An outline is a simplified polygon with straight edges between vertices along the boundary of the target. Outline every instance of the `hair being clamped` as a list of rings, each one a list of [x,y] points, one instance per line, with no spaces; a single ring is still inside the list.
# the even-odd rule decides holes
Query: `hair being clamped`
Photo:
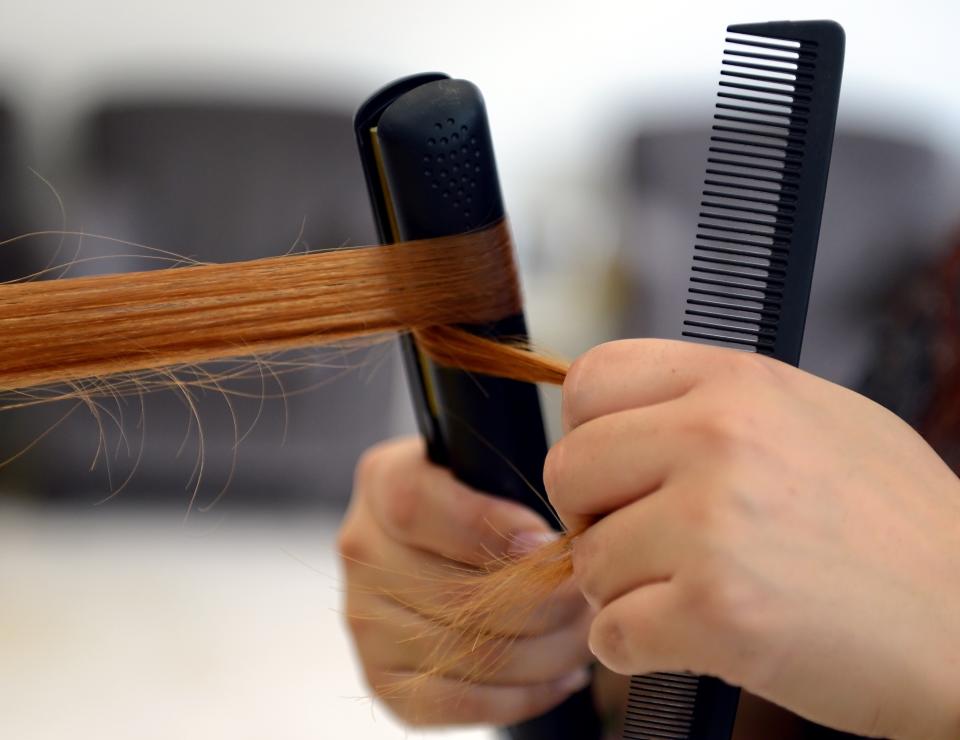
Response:
[[[484,102],[478,89],[471,83],[434,73],[404,78],[380,90],[361,106],[355,118],[355,131],[380,239],[385,243],[468,232],[502,220],[505,216]],[[426,439],[430,460],[450,468],[456,477],[473,487],[524,503],[552,521],[542,486],[542,471],[547,448],[536,386],[435,364],[410,334],[401,338],[404,361],[420,431]],[[515,740],[589,740],[599,738],[601,730],[588,686],[547,714],[507,729]],[[490,338],[526,338],[523,312],[495,322],[462,327],[473,333]]]
[[[844,53],[844,31],[833,21],[759,23],[729,26],[701,203],[683,335],[749,349],[798,366],[818,240],[836,119]],[[632,677],[624,738],[634,739],[730,740],[740,691],[713,678],[663,673]]]

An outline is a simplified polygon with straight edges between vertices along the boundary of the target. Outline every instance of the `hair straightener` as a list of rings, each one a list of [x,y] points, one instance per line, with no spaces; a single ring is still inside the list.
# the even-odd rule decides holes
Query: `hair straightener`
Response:
[[[468,81],[451,79],[439,72],[402,78],[377,92],[361,106],[355,117],[355,133],[381,243],[454,235],[488,225],[505,216],[485,106],[478,88]],[[547,508],[541,475],[547,447],[537,391],[535,385],[464,372],[435,364],[420,351],[413,336],[401,337],[404,363],[420,432],[426,440],[428,456],[433,462],[449,467],[456,477],[475,488],[521,502],[553,522],[553,513]],[[602,734],[589,686],[543,716],[506,729],[514,740],[595,740]],[[521,313],[494,323],[462,327],[485,337],[526,337],[525,316]]]
[[[798,366],[821,222],[839,98],[845,39],[842,27],[831,21],[761,23],[729,26],[698,220],[683,336],[755,351]],[[624,735],[627,739],[730,740],[734,725],[740,690],[713,678],[682,674],[661,673],[632,677]]]

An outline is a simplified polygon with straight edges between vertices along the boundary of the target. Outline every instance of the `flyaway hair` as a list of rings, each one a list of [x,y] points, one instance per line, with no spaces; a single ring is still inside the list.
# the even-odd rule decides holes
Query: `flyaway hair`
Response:
[[[520,297],[509,232],[502,220],[486,229],[456,236],[382,246],[359,247],[225,264],[210,264],[123,274],[7,284],[0,286],[0,390],[11,391],[29,387],[332,343],[347,339],[401,331],[425,331],[432,327],[492,321],[519,311]],[[471,361],[486,362],[485,372],[495,369],[496,359],[482,357],[492,343],[479,341],[470,345],[472,360],[447,351],[446,361],[468,369]],[[458,332],[447,330],[445,337],[451,340]],[[442,341],[431,342],[439,353]]]
[[[109,392],[111,379],[217,360],[264,354],[398,332],[414,332],[421,349],[439,363],[468,371],[529,382],[563,383],[567,364],[531,351],[525,344],[495,341],[468,332],[469,325],[496,321],[520,311],[521,298],[507,222],[501,220],[483,229],[453,236],[381,246],[358,247],[224,264],[202,264],[142,272],[0,284],[0,393],[26,399],[20,406],[45,400],[30,389],[95,381]],[[501,623],[498,614],[526,614],[570,575],[570,544],[566,537],[538,554],[516,561],[492,561],[487,569],[451,575],[452,583],[463,596],[430,620],[456,628],[465,636],[468,652],[499,644],[508,636],[492,633],[485,625]],[[465,655],[460,648],[440,645],[421,675],[443,673]]]

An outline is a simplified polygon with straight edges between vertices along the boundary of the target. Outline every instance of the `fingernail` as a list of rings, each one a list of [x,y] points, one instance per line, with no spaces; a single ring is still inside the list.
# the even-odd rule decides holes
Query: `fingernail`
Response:
[[[573,693],[587,686],[591,680],[591,673],[587,667],[581,667],[575,671],[557,680],[555,684],[559,692]]]
[[[559,533],[552,531],[523,531],[512,536],[510,544],[507,551],[509,555],[516,557],[526,554],[538,549],[544,545],[557,540],[560,536]]]

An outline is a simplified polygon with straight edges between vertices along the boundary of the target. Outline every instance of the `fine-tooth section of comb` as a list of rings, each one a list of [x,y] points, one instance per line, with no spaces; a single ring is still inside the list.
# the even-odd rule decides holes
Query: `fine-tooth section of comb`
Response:
[[[655,673],[630,677],[630,692],[631,700],[624,719],[625,738],[656,738],[666,740],[687,740],[693,727],[695,701],[698,688],[698,677],[684,674]]]
[[[683,335],[765,354],[794,365],[798,364],[811,285],[833,139],[843,61],[844,31],[832,20],[735,25],[728,28],[698,220]],[[659,673],[632,677],[623,737],[627,740],[731,740],[740,691],[715,678],[682,673]]]
[[[829,165],[841,77],[844,37],[841,27],[830,21],[736,25],[728,29],[698,221],[683,335],[749,349],[797,365],[799,357]]]

